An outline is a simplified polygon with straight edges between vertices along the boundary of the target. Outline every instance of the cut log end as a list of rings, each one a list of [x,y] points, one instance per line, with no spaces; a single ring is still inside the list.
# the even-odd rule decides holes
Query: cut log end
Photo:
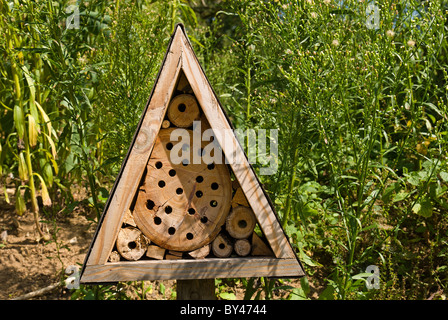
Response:
[[[228,231],[229,235],[236,239],[243,239],[247,238],[252,234],[256,224],[256,219],[251,209],[247,207],[243,206],[239,206],[232,209],[232,210],[228,216],[226,222],[226,230]]]
[[[174,126],[182,128],[186,128],[192,126],[194,120],[200,120],[200,110],[196,100],[193,95],[187,94],[182,94],[173,98],[168,108],[167,115],[169,120]]]
[[[236,253],[240,256],[248,256],[251,251],[251,246],[250,242],[246,239],[239,239],[235,242],[234,247],[234,249]]]
[[[230,239],[225,235],[221,233],[222,234],[218,234],[218,235],[212,243],[212,250],[215,256],[221,258],[229,257],[231,254],[233,250],[233,245]]]
[[[145,253],[147,249],[148,245],[148,241],[139,229],[132,227],[127,227],[121,229],[118,234],[116,245],[118,252],[121,256],[127,260],[135,261],[140,259]]]

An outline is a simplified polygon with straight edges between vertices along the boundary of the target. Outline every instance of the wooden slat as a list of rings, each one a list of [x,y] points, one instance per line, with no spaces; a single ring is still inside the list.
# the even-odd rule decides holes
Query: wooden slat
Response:
[[[230,159],[229,155],[235,155],[234,161],[230,161],[230,165],[249,203],[252,208],[263,231],[274,253],[277,258],[296,258],[291,246],[288,241],[254,173],[235,135],[230,135],[217,134],[216,138],[222,149],[226,157]],[[182,32],[182,68],[207,119],[214,131],[224,132],[232,129],[200,65],[186,36]],[[224,145],[224,138],[227,140]]]
[[[296,277],[305,276],[296,259],[256,258],[240,258],[209,258],[197,260],[149,260],[130,262],[119,262],[109,263],[102,265],[90,265],[86,266],[81,282],[92,282],[96,283],[122,281],[163,280],[178,279],[198,279],[269,276],[270,277]]]
[[[146,112],[143,116],[142,122],[137,134],[130,148],[130,152],[127,159],[123,164],[122,174],[118,178],[116,187],[111,197],[102,221],[99,225],[95,239],[86,264],[89,265],[96,265],[105,263],[112,249],[120,227],[126,212],[129,208],[134,195],[137,190],[139,184],[154,143],[176,84],[180,70],[181,50],[180,41],[180,37],[183,33],[178,26],[178,32],[175,33],[169,53],[168,53],[159,78],[155,85],[152,97],[150,101]]]

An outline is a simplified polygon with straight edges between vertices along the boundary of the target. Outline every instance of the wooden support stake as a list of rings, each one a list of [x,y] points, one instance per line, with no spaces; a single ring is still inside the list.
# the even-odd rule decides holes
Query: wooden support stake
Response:
[[[215,279],[195,279],[193,280],[177,280],[177,300],[216,300],[215,289]]]

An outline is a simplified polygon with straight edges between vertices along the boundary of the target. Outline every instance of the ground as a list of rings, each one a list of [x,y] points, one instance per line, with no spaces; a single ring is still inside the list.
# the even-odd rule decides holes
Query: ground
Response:
[[[57,219],[49,219],[41,224],[42,229],[53,237],[50,241],[38,241],[38,236],[33,219],[32,213],[28,211],[20,217],[16,215],[13,203],[6,203],[4,194],[0,194],[0,233],[2,237],[0,241],[0,300],[13,299],[49,286],[67,278],[65,271],[68,266],[79,266],[83,263],[97,225],[89,218],[85,208],[77,208],[67,215],[57,215]],[[128,299],[140,299],[144,291],[144,299],[175,299],[175,281],[145,281],[142,286],[141,282],[124,283],[120,286]],[[245,292],[241,281],[224,281],[217,285],[217,293],[232,292],[234,299],[243,299]],[[63,284],[54,289],[33,299],[51,300],[70,299],[74,291],[67,289]],[[286,298],[290,291],[278,290],[274,292],[274,298]],[[299,287],[299,281],[287,281],[283,285]],[[8,190],[9,197],[12,201],[13,190]],[[45,216],[41,213],[41,219],[45,221]],[[263,292],[261,298],[265,297]]]

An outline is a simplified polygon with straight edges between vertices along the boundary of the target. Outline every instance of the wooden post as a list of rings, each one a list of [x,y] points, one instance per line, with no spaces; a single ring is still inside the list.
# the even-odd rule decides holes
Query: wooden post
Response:
[[[215,289],[215,279],[194,279],[192,280],[177,280],[177,300],[216,300]]]

